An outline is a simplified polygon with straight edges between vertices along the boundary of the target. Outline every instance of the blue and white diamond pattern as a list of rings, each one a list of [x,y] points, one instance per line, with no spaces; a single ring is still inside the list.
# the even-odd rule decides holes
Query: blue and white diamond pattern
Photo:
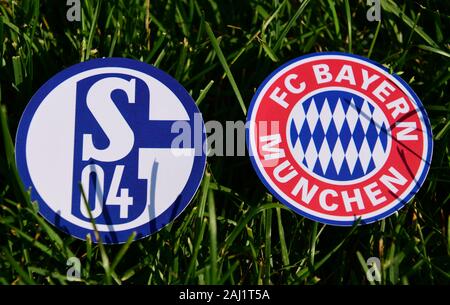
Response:
[[[390,145],[389,125],[385,116],[381,110],[365,99],[355,94],[342,91],[325,91],[317,94],[296,105],[291,112],[287,127],[292,152],[298,163],[320,176],[334,181],[346,181],[358,179],[381,167],[386,159]]]

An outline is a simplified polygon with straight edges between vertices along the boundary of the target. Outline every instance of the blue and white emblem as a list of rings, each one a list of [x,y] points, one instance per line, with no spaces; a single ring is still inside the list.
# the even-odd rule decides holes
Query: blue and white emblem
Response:
[[[341,181],[350,182],[369,176],[383,166],[389,152],[391,139],[389,132],[389,125],[385,114],[371,101],[346,88],[346,91],[340,90],[331,90],[318,93],[308,98],[302,103],[298,103],[293,109],[290,117],[289,138],[290,148],[297,161],[319,179],[327,180],[331,182]]]
[[[19,172],[26,188],[31,188],[31,198],[39,203],[39,213],[53,225],[77,238],[86,239],[88,234],[97,243],[92,224],[93,219],[103,242],[109,244],[125,242],[133,232],[137,233],[136,239],[142,238],[159,230],[178,216],[187,206],[196,192],[203,176],[206,160],[202,144],[206,138],[203,120],[192,98],[178,82],[157,68],[134,60],[118,58],[94,59],[75,65],[54,76],[37,91],[26,108],[19,125],[16,140],[16,160]],[[176,124],[186,126],[200,134],[190,133],[191,138],[178,144]]]

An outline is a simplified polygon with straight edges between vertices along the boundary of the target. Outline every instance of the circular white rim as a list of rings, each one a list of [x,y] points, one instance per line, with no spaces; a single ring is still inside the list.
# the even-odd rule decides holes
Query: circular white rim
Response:
[[[262,98],[273,83],[282,75],[288,71],[298,66],[309,62],[326,59],[343,60],[349,61],[364,65],[369,66],[395,83],[408,98],[411,103],[415,106],[415,110],[420,119],[421,127],[423,133],[424,139],[428,139],[427,129],[424,125],[424,119],[421,111],[417,111],[417,104],[410,93],[400,81],[383,69],[367,61],[355,57],[342,55],[330,55],[326,54],[324,55],[314,56],[303,58],[288,65],[273,75],[265,84],[254,101],[253,107],[249,121],[254,122],[259,107],[261,103]],[[281,198],[291,205],[301,210],[305,213],[322,219],[340,222],[351,222],[355,220],[355,216],[337,216],[321,213],[310,209],[294,201],[281,190],[278,187],[267,174],[264,167],[256,154],[253,154],[253,159],[261,174],[265,180]],[[407,189],[394,201],[380,209],[360,216],[362,220],[373,218],[384,213],[389,210],[398,205],[399,202],[403,201],[415,186],[414,182],[410,184]],[[249,131],[249,143],[251,151],[256,151],[255,134],[255,124],[250,124]],[[422,173],[426,162],[424,160],[428,153],[428,146],[424,142],[422,154],[421,163],[417,171]]]

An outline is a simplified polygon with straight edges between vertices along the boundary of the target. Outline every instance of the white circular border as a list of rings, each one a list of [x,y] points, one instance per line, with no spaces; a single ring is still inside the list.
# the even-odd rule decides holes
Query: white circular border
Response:
[[[258,96],[254,103],[250,119],[250,122],[254,122],[256,114],[260,105],[262,98],[270,87],[281,75],[298,66],[306,63],[325,59],[338,60],[344,60],[368,66],[385,76],[399,87],[403,93],[407,95],[411,103],[416,106],[414,109],[419,117],[421,125],[421,129],[424,139],[429,139],[426,130],[426,126],[424,126],[422,112],[417,110],[417,105],[414,99],[406,88],[394,77],[386,71],[371,63],[354,57],[342,55],[320,55],[301,59],[288,65],[271,77],[260,91]],[[324,214],[310,209],[294,201],[282,191],[278,187],[270,178],[267,174],[256,152],[253,156],[253,159],[263,177],[277,193],[281,197],[293,206],[313,216],[334,221],[354,221],[356,216],[335,216],[328,214]],[[396,200],[379,210],[359,216],[363,220],[371,218],[384,213],[394,207],[408,195],[415,185],[412,182],[407,189],[402,194],[398,196]],[[255,124],[250,124],[249,129],[249,141],[251,151],[256,151],[255,134]],[[425,165],[424,157],[426,157],[428,152],[428,146],[424,140],[420,166],[417,171],[422,173]]]

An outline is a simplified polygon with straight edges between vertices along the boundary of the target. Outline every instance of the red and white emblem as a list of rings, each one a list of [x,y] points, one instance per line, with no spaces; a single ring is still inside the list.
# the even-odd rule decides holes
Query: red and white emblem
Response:
[[[264,81],[253,98],[248,117],[247,143],[255,170],[266,187],[282,202],[300,214],[317,221],[337,225],[351,225],[360,218],[362,224],[370,223],[388,216],[403,207],[418,191],[425,179],[430,166],[432,151],[432,137],[430,124],[423,106],[413,90],[399,77],[391,74],[381,66],[362,57],[343,53],[317,53],[292,60],[278,69]]]

